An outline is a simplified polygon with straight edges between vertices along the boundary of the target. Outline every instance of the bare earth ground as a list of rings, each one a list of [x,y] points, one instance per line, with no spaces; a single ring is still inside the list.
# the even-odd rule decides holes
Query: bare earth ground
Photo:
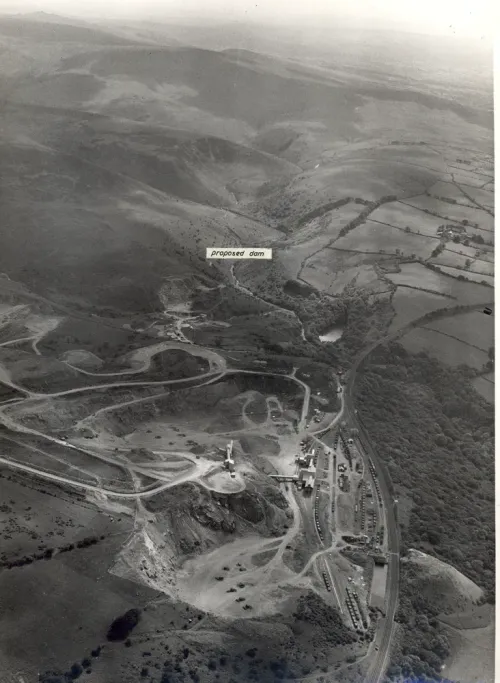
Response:
[[[0,463],[7,496],[0,509],[2,544],[1,592],[5,594],[0,669],[34,678],[42,667],[66,670],[104,642],[103,655],[93,658],[91,683],[133,683],[171,666],[186,679],[228,683],[240,674],[265,682],[281,678],[351,682],[366,674],[368,645],[354,633],[346,605],[346,588],[355,586],[365,606],[371,592],[384,605],[384,570],[374,572],[342,554],[341,534],[353,534],[359,476],[349,471],[350,493],[339,492],[338,471],[323,473],[319,505],[291,482],[280,484],[268,475],[294,476],[301,439],[317,430],[337,429],[345,406],[333,380],[335,348],[321,371],[330,380],[324,385],[298,375],[320,349],[311,338],[309,312],[321,301],[339,305],[347,339],[404,330],[403,344],[415,351],[425,348],[443,360],[483,369],[490,345],[491,319],[481,318],[481,309],[492,302],[493,176],[487,87],[473,73],[451,70],[457,82],[407,88],[407,67],[416,84],[424,80],[419,66],[382,66],[373,73],[319,61],[310,68],[254,52],[168,47],[152,25],[138,43],[88,27],[35,23],[20,43],[15,20],[0,27],[11,81],[0,143],[0,173],[6,186],[0,271],[0,380],[7,397],[0,407]],[[450,567],[418,553],[411,558],[433,589],[441,587],[448,628],[455,630],[481,597],[481,589]],[[206,262],[205,247],[236,244],[273,246],[273,263],[240,270]],[[474,628],[453,632],[457,648],[447,666],[478,680],[463,638],[490,649],[490,627],[474,612]],[[105,644],[107,627],[117,615],[140,604],[143,617],[129,643]],[[349,315],[365,294],[385,311],[368,331],[350,329]],[[412,330],[405,327],[429,311],[472,305],[475,311]],[[468,245],[439,237],[437,227],[448,222],[466,227]],[[305,295],[283,295],[286,280],[307,288]],[[233,442],[234,478],[223,464],[228,443]],[[286,365],[269,372],[268,361],[287,355]],[[315,406],[325,412],[319,424],[309,422]],[[332,448],[321,453],[319,468],[334,458]],[[480,317],[471,335],[459,331],[474,318]],[[96,538],[95,545],[77,546],[87,534]],[[475,386],[493,379],[488,367]],[[248,654],[248,644],[256,642],[260,652]],[[337,464],[347,462],[336,448]]]

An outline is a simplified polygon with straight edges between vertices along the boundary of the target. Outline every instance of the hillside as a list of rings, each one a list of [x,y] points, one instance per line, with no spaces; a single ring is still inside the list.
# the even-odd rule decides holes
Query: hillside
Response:
[[[393,654],[389,675],[395,679],[399,676],[430,676],[432,680],[442,675],[452,680],[463,681],[493,680],[493,662],[479,654],[483,650],[491,650],[493,612],[490,605],[482,604],[483,592],[477,585],[451,566],[419,551],[410,551],[402,564],[403,577],[400,603],[396,621],[406,627]],[[459,662],[465,669],[459,669]],[[482,677],[477,676],[480,669]],[[474,661],[478,656],[480,661]]]
[[[137,19],[96,22],[37,13],[0,18],[1,179],[0,268],[0,532],[0,670],[8,683],[38,679],[43,683],[223,683],[292,681],[351,683],[388,678],[467,676],[476,682],[491,671],[473,664],[477,647],[489,652],[494,591],[493,393],[494,383],[494,188],[492,76],[484,46],[468,49],[460,40],[336,25],[267,26],[227,20],[225,24]],[[272,260],[210,260],[207,247],[272,248]]]

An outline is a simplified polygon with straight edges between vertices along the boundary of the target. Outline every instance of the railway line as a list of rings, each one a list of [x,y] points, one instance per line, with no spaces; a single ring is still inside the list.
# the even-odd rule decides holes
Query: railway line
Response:
[[[365,466],[369,470],[375,485],[376,494],[384,516],[388,565],[386,596],[386,613],[379,623],[375,638],[370,650],[370,661],[365,683],[380,683],[385,674],[389,658],[394,628],[394,617],[397,610],[399,582],[399,536],[396,510],[389,481],[382,463],[371,443],[360,417],[355,409],[353,393],[357,372],[370,353],[379,345],[401,336],[405,330],[398,330],[371,345],[356,359],[347,376],[347,382],[340,393],[340,410],[327,426],[315,431],[307,430],[309,436],[318,440],[342,420],[357,431],[356,444],[363,455]],[[44,394],[31,392],[15,384],[6,372],[0,378],[0,382],[28,395],[15,401],[23,403],[35,399],[60,397],[86,391],[123,386],[167,385],[187,382],[191,387],[220,380],[226,376],[239,373],[263,376],[277,376],[290,379],[303,388],[304,394],[298,432],[303,429],[308,414],[311,392],[310,386],[295,376],[295,370],[288,374],[251,370],[228,369],[224,358],[209,350],[210,370],[195,377],[178,380],[154,382],[138,382],[123,381],[123,374],[138,374],[137,372],[117,373],[117,382],[108,382],[92,387],[79,387],[63,391]],[[146,490],[136,491],[119,491],[81,481],[23,463],[16,462],[2,455],[0,461],[5,466],[19,469],[56,482],[88,490],[101,495],[118,498],[139,498],[152,496],[172,486],[197,477],[196,463],[191,471],[169,481],[165,480],[159,468],[146,467],[146,463],[130,466],[154,479],[155,483]],[[322,549],[309,560],[308,566],[320,559],[320,574],[328,592],[334,593],[341,611],[345,611],[338,592],[334,576],[327,560],[327,554],[334,546],[326,547],[319,522],[319,513],[316,504],[312,510]],[[5,426],[19,432],[33,432],[8,419]],[[195,355],[204,355],[198,347],[189,346],[189,351]],[[350,596],[351,609],[356,615],[356,596]],[[279,562],[286,543],[281,543],[279,553],[273,567]],[[147,355],[143,358],[144,368],[154,354]],[[183,344],[167,343],[170,348],[180,348]],[[6,417],[0,408],[0,421],[4,422]],[[75,447],[53,439],[60,446]],[[122,467],[128,467],[127,463],[114,461]],[[443,317],[453,313],[445,311]],[[287,541],[292,535],[290,531],[287,535]],[[355,622],[359,625],[360,621],[356,616]],[[87,451],[89,455],[100,456]],[[158,352],[163,346],[157,345]]]

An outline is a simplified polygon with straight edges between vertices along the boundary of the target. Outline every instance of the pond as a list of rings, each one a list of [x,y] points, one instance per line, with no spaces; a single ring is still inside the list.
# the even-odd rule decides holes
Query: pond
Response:
[[[320,341],[325,342],[335,342],[342,337],[344,329],[341,325],[333,328],[323,335],[319,336]]]

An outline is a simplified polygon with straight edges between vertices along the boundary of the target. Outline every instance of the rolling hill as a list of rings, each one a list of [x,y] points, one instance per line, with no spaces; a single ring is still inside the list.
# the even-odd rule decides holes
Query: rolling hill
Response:
[[[9,593],[0,649],[0,670],[42,673],[41,683],[59,683],[85,675],[93,683],[161,682],[308,679],[313,672],[346,683],[362,679],[371,632],[356,634],[337,608],[309,553],[308,528],[291,486],[280,486],[267,475],[282,472],[298,449],[300,422],[310,420],[309,396],[327,423],[344,402],[336,380],[362,350],[400,334],[402,346],[378,347],[382,362],[359,369],[357,403],[373,439],[381,425],[398,446],[384,450],[393,484],[404,474],[423,488],[424,506],[407,496],[406,529],[424,550],[451,562],[478,584],[476,602],[491,589],[488,454],[470,446],[468,432],[486,441],[490,412],[468,383],[492,374],[491,323],[481,310],[493,300],[493,145],[491,83],[484,62],[450,43],[375,31],[358,34],[337,27],[293,30],[232,24],[223,27],[119,21],[104,25],[38,13],[0,18],[0,207],[0,371],[2,443],[6,443],[0,475],[10,501],[0,506],[5,551],[0,569],[0,589]],[[435,451],[420,447],[406,464],[398,441],[408,431],[393,423],[394,414],[411,421],[415,435],[430,434],[444,390],[438,381],[432,399],[418,362],[432,380],[445,376],[457,401],[446,404],[436,442],[436,477],[423,477],[419,459]],[[438,614],[425,593],[429,621],[419,621],[420,580],[412,585],[413,563],[407,562],[407,623],[422,626],[421,647],[427,651],[425,627],[455,629],[463,606],[457,598]],[[273,247],[273,261],[215,262],[205,259],[206,247]],[[105,641],[110,622],[139,605],[143,613],[132,637],[123,643]],[[457,358],[461,394],[434,356],[450,336],[466,349]],[[443,469],[452,467],[451,446],[463,430],[463,447],[453,455],[465,502],[459,505]],[[405,349],[409,339],[421,339],[424,332],[442,340],[417,355]],[[222,460],[229,439],[235,444],[235,477],[229,477]],[[481,334],[480,368],[462,368]],[[464,471],[473,467],[478,498],[465,494]],[[470,339],[461,339],[459,316],[474,316]],[[450,590],[452,572],[432,577],[432,587]],[[432,647],[430,662],[436,670],[451,652]],[[444,528],[437,541],[425,516]],[[26,459],[25,469],[13,470],[12,456]],[[116,498],[116,467],[126,477]],[[447,503],[452,515],[435,505],[436,492]],[[41,630],[33,609],[51,623]],[[84,532],[96,538],[81,546]]]

